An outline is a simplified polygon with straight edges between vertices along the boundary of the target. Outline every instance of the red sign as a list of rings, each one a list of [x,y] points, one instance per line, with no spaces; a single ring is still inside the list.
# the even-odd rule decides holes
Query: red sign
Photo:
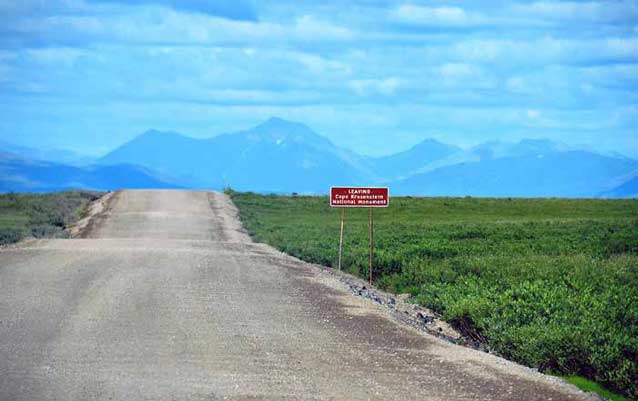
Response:
[[[389,191],[387,187],[331,187],[330,196],[330,207],[389,207]]]

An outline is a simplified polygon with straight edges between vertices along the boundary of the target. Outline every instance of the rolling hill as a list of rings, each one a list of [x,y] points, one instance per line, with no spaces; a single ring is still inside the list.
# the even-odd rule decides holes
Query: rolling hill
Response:
[[[611,189],[600,194],[601,197],[616,198],[638,198],[638,175],[636,175],[624,182],[620,185]]]
[[[601,193],[606,191],[615,180],[631,171],[638,171],[638,161],[625,158],[615,158],[584,151],[558,151],[540,152],[536,150],[514,156],[491,158],[477,161],[461,163],[443,167],[393,183],[392,187],[395,194],[434,196],[560,197],[597,197]]]
[[[432,139],[428,139],[419,143],[406,151],[382,157],[375,158],[370,161],[370,165],[372,165],[377,176],[389,180],[404,178],[438,162],[448,159],[456,155],[461,155],[463,152],[461,148],[454,146],[448,145]]]
[[[106,190],[147,188],[151,189],[162,188],[179,188],[179,186],[156,177],[153,173],[142,167],[129,165],[96,166],[82,168],[51,162],[26,159],[16,155],[4,152],[0,154],[0,192],[47,192],[74,189]]]
[[[31,147],[18,145],[4,141],[0,141],[0,153],[9,153],[25,159],[38,160],[44,160],[57,163],[75,166],[84,166],[92,164],[95,160],[94,158],[64,149],[38,149]]]

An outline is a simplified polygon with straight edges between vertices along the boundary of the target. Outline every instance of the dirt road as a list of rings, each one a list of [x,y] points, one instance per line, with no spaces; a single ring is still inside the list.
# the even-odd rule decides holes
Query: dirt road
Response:
[[[92,220],[84,239],[37,240],[0,249],[0,400],[289,400],[294,399],[369,400],[584,400],[590,397],[552,379],[490,355],[455,346],[398,324],[378,306],[354,297],[337,285],[327,285],[319,269],[286,256],[262,244],[255,244],[242,232],[231,203],[223,194],[182,191],[126,191],[115,194],[105,211]]]

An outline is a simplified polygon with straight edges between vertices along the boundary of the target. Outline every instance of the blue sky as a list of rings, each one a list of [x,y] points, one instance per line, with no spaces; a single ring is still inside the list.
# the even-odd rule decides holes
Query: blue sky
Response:
[[[337,144],[363,153],[377,155],[402,150],[428,137],[467,147],[483,141],[540,137],[638,156],[638,1],[565,2],[451,1],[401,1],[359,0],[353,1],[149,0],[0,0],[0,140],[32,146],[67,148],[97,155],[151,128],[176,131],[200,138],[251,127],[273,115],[305,123]]]

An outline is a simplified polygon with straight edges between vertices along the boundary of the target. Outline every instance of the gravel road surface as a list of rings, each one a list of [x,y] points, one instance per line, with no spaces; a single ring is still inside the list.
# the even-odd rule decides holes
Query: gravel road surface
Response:
[[[242,231],[233,206],[224,194],[189,191],[122,191],[111,197],[103,210],[91,220],[81,238],[29,241],[0,249],[0,400],[433,400],[592,400],[588,396],[561,382],[491,355],[450,344],[397,323],[384,308],[352,295],[335,279],[332,284],[318,268],[285,255],[263,244],[254,244]]]

